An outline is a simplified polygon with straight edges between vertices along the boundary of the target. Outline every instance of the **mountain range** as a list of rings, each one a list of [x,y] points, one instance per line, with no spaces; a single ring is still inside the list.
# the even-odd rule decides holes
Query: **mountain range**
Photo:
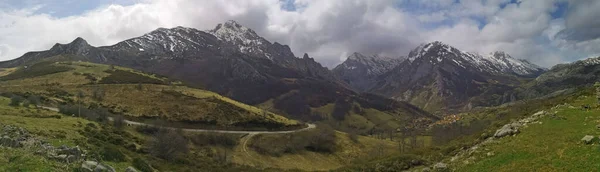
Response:
[[[547,70],[525,60],[516,59],[503,52],[494,52],[487,55],[465,52],[438,41],[420,45],[409,53],[405,60],[399,59],[390,60],[385,58],[379,58],[375,56],[368,58],[359,54],[354,54],[332,71],[358,91],[369,92],[387,96],[397,100],[406,101],[430,111],[447,111],[467,109],[476,106],[487,106],[501,104],[514,100],[513,96],[504,93],[514,89],[524,80],[536,77]]]
[[[96,63],[119,65],[165,76],[181,81],[190,86],[207,89],[245,103],[274,109],[299,119],[313,119],[332,118],[325,115],[315,114],[315,110],[331,104],[356,103],[357,107],[376,108],[389,113],[398,109],[415,117],[437,118],[426,111],[442,114],[453,113],[481,106],[491,106],[527,98],[533,98],[572,86],[561,84],[565,80],[576,80],[587,84],[596,78],[588,70],[595,70],[594,59],[556,66],[550,69],[543,68],[525,60],[517,59],[504,52],[498,51],[483,55],[464,51],[438,41],[422,44],[406,55],[391,57],[353,53],[342,63],[331,70],[324,67],[307,54],[300,57],[295,56],[289,46],[267,40],[252,30],[234,21],[227,21],[209,30],[203,31],[187,27],[160,28],[139,37],[129,39],[110,46],[96,47],[90,45],[81,37],[67,44],[57,44],[47,51],[29,52],[16,59],[0,63],[0,68],[6,68],[32,64],[40,61],[66,59],[88,61]],[[392,108],[381,103],[390,101],[395,100]],[[351,114],[345,109],[345,115]]]
[[[393,129],[385,126],[398,126],[402,123],[420,119],[437,120],[437,117],[411,104],[368,93],[356,92],[345,82],[337,78],[333,73],[306,54],[301,57],[296,57],[288,46],[276,42],[272,43],[256,34],[253,30],[245,27],[234,21],[228,21],[210,30],[204,31],[191,28],[177,27],[169,29],[161,28],[138,37],[129,39],[110,46],[96,47],[91,46],[81,37],[67,44],[56,44],[48,51],[30,52],[16,59],[0,63],[0,68],[6,68],[33,64],[41,61],[74,60],[122,66],[160,75],[182,82],[188,86],[210,90],[244,103],[262,107],[298,119],[311,121],[318,120],[326,120],[341,125],[337,128],[345,128],[367,132],[374,130],[388,130]],[[373,123],[380,117],[365,116],[363,111],[374,111],[390,120],[384,121],[386,125]],[[364,126],[344,125],[356,119],[365,120]],[[334,121],[347,121],[340,124]]]

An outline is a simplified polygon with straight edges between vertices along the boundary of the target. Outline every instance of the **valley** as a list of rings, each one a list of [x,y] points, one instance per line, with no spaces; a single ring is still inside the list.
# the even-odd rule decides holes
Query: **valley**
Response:
[[[18,58],[0,63],[0,165],[0,171],[191,171],[287,171],[584,171],[598,170],[595,146],[599,139],[582,142],[581,138],[588,135],[595,137],[599,134],[600,60],[595,57],[545,68],[500,51],[484,54],[464,51],[439,41],[420,44],[407,54],[390,57],[380,54],[352,53],[341,63],[330,70],[306,53],[297,58],[289,46],[267,40],[252,29],[230,19],[209,30],[182,27],[162,28],[107,46],[93,46],[80,36],[68,44],[55,43],[49,50],[29,52]]]

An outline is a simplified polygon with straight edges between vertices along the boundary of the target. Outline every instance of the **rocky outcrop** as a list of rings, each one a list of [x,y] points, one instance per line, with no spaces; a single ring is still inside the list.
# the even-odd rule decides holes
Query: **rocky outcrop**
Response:
[[[85,155],[84,151],[77,146],[71,147],[64,145],[59,147],[55,147],[43,140],[32,136],[28,131],[23,128],[10,125],[5,125],[0,132],[0,147],[21,148],[32,150],[35,150],[35,154],[43,156],[49,159],[54,160],[61,162],[68,163],[72,163],[81,161],[85,159]]]
[[[68,163],[72,163],[80,161],[84,159],[85,159],[85,155],[83,151],[77,146],[73,147],[69,147],[65,145],[59,146],[61,147],[56,148],[53,146],[46,143],[42,145],[42,149],[39,154],[43,154],[50,159],[52,159],[63,162]]]
[[[95,161],[86,161],[82,163],[81,167],[84,171],[95,172],[116,172],[116,170],[112,167],[108,165],[103,164]]]
[[[595,137],[590,135],[587,135],[585,136],[580,140],[584,143],[587,144],[591,144]]]
[[[542,117],[549,115],[554,116],[556,116],[556,114],[547,112],[548,111],[540,111],[528,117],[515,122],[504,125],[504,126],[496,131],[494,135],[495,138],[499,138],[507,136],[514,135],[520,133],[519,128],[527,125],[531,123],[535,122]]]
[[[494,137],[498,138],[511,135],[518,134],[519,132],[519,127],[521,127],[521,124],[519,123],[512,123],[504,125],[501,129],[497,130],[495,134],[494,133]]]
[[[30,132],[28,132],[22,128],[9,125],[7,125],[3,127],[1,132],[0,133],[0,146],[15,148],[23,147],[24,145],[29,143],[29,141],[28,141],[31,137],[29,133]]]
[[[138,172],[138,170],[137,170],[133,167],[129,166],[131,167],[126,168],[125,172]]]

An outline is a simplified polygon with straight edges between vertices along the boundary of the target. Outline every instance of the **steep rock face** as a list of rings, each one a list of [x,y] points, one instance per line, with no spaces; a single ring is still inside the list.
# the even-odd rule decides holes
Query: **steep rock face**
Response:
[[[342,63],[335,67],[332,71],[335,75],[343,81],[349,84],[353,88],[358,91],[365,91],[372,87],[376,84],[376,79],[381,75],[391,70],[398,65],[405,59],[401,58],[396,58],[384,57],[376,55],[370,56],[365,56],[359,53],[353,53]]]
[[[475,106],[486,106],[499,104],[514,100],[514,95],[505,92],[513,89],[521,83],[517,78],[525,76],[535,76],[537,72],[546,70],[522,60],[516,60],[504,53],[493,53],[488,56],[483,56],[473,53],[464,52],[438,41],[421,45],[409,53],[408,59],[390,71],[382,75],[375,87],[368,91],[384,95],[388,95],[394,99],[408,101],[423,108],[444,113]]]

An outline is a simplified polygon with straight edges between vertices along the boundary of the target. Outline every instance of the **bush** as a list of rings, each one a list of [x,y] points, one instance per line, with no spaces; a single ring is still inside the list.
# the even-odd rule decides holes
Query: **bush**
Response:
[[[94,100],[101,101],[103,100],[105,95],[105,91],[103,89],[99,88],[95,88],[92,93],[92,97]]]
[[[294,153],[305,150],[316,152],[331,153],[336,151],[336,144],[335,131],[330,126],[323,124],[317,127],[317,129],[296,133],[281,135],[258,135],[249,145],[258,152],[264,154],[276,156],[280,156],[286,153]]]
[[[155,135],[160,129],[160,128],[152,126],[142,125],[140,126],[138,126],[135,128],[137,132],[142,133],[140,134],[151,135]]]
[[[139,170],[143,172],[152,172],[153,170],[153,169],[149,163],[148,163],[144,160],[140,158],[135,158],[133,161],[132,165],[138,170]]]
[[[331,126],[327,125],[319,125],[315,130],[311,132],[310,139],[310,143],[307,147],[309,150],[317,152],[326,152],[331,153],[335,151],[336,147],[335,143],[336,139],[336,137],[335,132]]]
[[[124,162],[125,160],[125,156],[121,151],[116,148],[111,146],[107,146],[106,148],[105,146],[101,152],[101,156],[102,156],[104,160],[108,161],[119,162]]]
[[[238,143],[238,139],[236,135],[217,133],[202,133],[200,134],[193,135],[189,138],[195,145],[204,146],[221,146],[229,148],[231,148],[235,147]]]
[[[183,130],[178,130],[160,129],[152,138],[149,143],[150,153],[154,156],[170,161],[175,161],[181,154],[185,154],[189,152],[188,145],[188,140],[182,135]]]
[[[35,95],[32,95],[28,97],[27,100],[28,103],[35,106],[36,107],[41,103],[41,99],[40,97]]]
[[[11,103],[10,101],[9,106],[15,106],[13,107],[20,106],[20,104],[24,101],[23,97],[22,97],[18,95],[12,95],[11,99]]]

